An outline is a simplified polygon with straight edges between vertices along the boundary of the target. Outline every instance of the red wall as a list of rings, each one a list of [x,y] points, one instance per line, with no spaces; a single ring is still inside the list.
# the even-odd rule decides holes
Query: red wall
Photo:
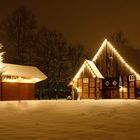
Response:
[[[2,82],[4,83],[0,83],[0,100],[30,100],[35,99],[35,86],[34,84],[22,83],[12,83]]]

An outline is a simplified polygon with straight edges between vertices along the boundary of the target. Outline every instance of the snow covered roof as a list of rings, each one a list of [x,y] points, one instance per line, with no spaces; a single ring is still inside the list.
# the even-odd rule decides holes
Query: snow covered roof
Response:
[[[84,61],[87,63],[97,78],[99,78],[104,79],[104,78],[96,66],[93,61],[88,60]]]
[[[87,67],[91,72],[93,76],[94,77],[95,77],[99,78],[104,79],[104,78],[96,66],[93,61],[87,60],[85,60],[83,64],[77,73],[69,84],[70,85],[73,83],[71,82],[78,78],[81,73],[85,67],[86,65]]]
[[[4,69],[3,76],[10,76],[23,77],[32,79],[32,78],[36,79],[35,78],[39,80],[35,80],[37,81],[33,83],[35,83],[46,79],[48,77],[40,71],[37,67],[31,66],[20,65],[12,64],[4,63],[3,66],[4,64]]]

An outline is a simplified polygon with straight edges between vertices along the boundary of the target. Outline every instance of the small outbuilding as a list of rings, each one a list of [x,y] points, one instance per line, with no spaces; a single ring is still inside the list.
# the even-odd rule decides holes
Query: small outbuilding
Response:
[[[48,77],[40,71],[37,67],[31,66],[18,65],[14,64],[3,63],[4,69],[3,67],[3,72],[1,76],[0,89],[0,100],[31,100],[35,99],[36,91],[35,87],[36,83],[40,82],[46,79]]]

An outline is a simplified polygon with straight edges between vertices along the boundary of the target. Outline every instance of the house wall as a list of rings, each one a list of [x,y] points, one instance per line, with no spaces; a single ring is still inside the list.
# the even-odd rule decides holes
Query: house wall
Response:
[[[73,84],[74,87],[78,89],[78,92],[80,96],[80,98],[85,99],[91,98],[90,99],[100,98],[102,97],[101,93],[102,95],[102,79],[98,79],[94,77],[93,76],[87,67],[85,67],[81,74],[78,78],[76,82],[76,83]]]
[[[31,100],[35,99],[35,86],[34,84],[22,83],[12,83],[4,82],[0,84],[0,100]]]
[[[87,98],[94,99],[99,99],[103,98],[108,99],[132,99],[136,98],[136,91],[140,85],[140,80],[139,82],[133,81],[129,81],[127,76],[122,76],[123,82],[122,80],[122,85],[120,88],[119,83],[121,81],[117,81],[118,83],[118,85],[113,87],[105,87],[104,84],[104,80],[95,78],[91,76],[83,75],[77,79],[76,87],[78,88],[78,92],[79,92],[81,98],[84,99],[89,99]],[[140,92],[140,87],[139,90]]]
[[[77,79],[77,86],[79,94],[80,94],[80,98],[85,99],[89,99],[87,98],[92,99],[102,98],[102,81],[101,79],[97,79],[92,77],[81,77]]]
[[[133,73],[121,62],[119,58],[110,48],[106,46],[102,51],[100,55],[97,59],[95,63],[97,67],[102,74],[104,76],[105,80],[110,78],[111,79],[118,79],[117,83],[118,82],[117,86],[111,87],[112,86],[105,87],[107,86],[103,86],[103,97],[106,98],[117,98],[128,99],[128,98],[132,99],[136,97],[136,85],[139,86],[140,84],[138,83],[136,84],[136,78],[134,81],[130,81],[129,78],[130,75],[133,75]],[[122,79],[122,81],[120,81],[120,76]],[[122,83],[122,85],[119,84]]]

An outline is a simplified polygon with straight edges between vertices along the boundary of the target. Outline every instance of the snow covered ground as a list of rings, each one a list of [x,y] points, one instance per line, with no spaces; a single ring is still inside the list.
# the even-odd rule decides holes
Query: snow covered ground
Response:
[[[44,101],[14,101],[8,102],[6,101],[0,102],[0,140],[61,140],[140,140],[140,100],[88,100],[74,101],[60,100],[54,101],[56,100]]]

